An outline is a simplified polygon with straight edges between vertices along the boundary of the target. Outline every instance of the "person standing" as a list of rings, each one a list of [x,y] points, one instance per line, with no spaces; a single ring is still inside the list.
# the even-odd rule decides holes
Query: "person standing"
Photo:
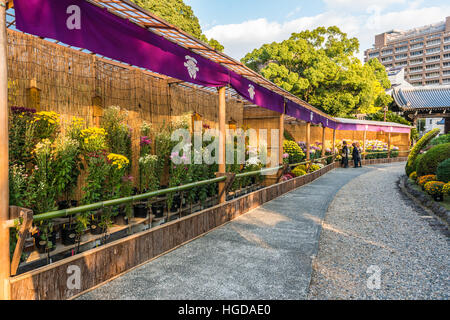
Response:
[[[359,156],[358,161],[359,167],[362,167],[362,151],[363,151],[359,143],[360,142],[356,142],[356,146],[358,150]]]
[[[359,167],[360,157],[360,153],[356,143],[353,143],[352,146],[353,147],[352,152],[352,157],[354,162],[354,166],[355,168]]]
[[[343,141],[342,158],[341,166],[345,168],[348,168],[349,149],[346,141]]]

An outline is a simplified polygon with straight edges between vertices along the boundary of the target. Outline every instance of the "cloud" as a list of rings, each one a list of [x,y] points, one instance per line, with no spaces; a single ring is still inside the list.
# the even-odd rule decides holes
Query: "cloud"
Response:
[[[376,7],[382,9],[392,6],[392,5],[405,4],[407,0],[376,0],[378,1],[370,0],[324,0],[324,1],[328,8],[333,9],[342,9],[348,11],[359,11],[363,10],[364,11],[368,8],[372,7]]]
[[[240,59],[248,53],[266,43],[279,42],[288,39],[291,33],[323,26],[327,27],[335,25],[352,37],[357,37],[360,41],[360,52],[358,56],[362,61],[364,50],[372,47],[375,35],[393,29],[405,30],[445,20],[445,16],[450,16],[450,5],[419,8],[419,2],[413,1],[404,6],[404,10],[383,13],[379,8],[373,8],[368,12],[357,14],[348,12],[342,8],[330,9],[323,13],[313,16],[297,18],[281,23],[273,21],[269,21],[265,18],[246,21],[238,24],[218,25],[206,30],[204,34],[221,42],[225,47],[225,52],[236,59]],[[338,0],[336,1],[348,4],[359,2],[370,2],[365,0],[354,1],[350,0]],[[382,0],[379,2],[386,4],[404,0]]]

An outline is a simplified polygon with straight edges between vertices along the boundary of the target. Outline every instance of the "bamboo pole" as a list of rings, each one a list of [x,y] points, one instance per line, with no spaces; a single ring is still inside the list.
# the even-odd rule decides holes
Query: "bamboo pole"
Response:
[[[8,81],[7,78],[7,45],[6,22],[6,0],[0,0],[0,89],[0,300],[9,300],[10,254],[9,249],[9,229],[5,223],[9,218],[9,190],[8,171],[9,166],[8,145],[8,119],[7,96]]]
[[[310,149],[311,127],[311,123],[309,122],[307,122],[306,129],[306,159],[309,160],[310,160]]]
[[[225,153],[226,135],[226,87],[220,87],[219,90],[219,170],[217,176],[221,176],[225,175],[226,171]],[[224,192],[225,186],[225,182],[223,182],[218,184],[218,193],[220,196],[219,203],[224,203],[226,200],[226,192]]]

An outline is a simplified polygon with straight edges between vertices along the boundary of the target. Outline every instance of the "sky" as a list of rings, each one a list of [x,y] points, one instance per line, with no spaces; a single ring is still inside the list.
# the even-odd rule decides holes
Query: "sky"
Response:
[[[330,26],[335,25],[352,37],[357,37],[360,42],[360,52],[357,57],[363,60],[363,51],[373,46],[375,35],[394,29],[405,30],[443,21],[446,16],[450,16],[450,0],[310,0],[306,1],[302,0],[185,0],[186,4],[190,5],[199,19],[203,32],[210,38],[216,39],[225,46],[225,53],[236,59],[240,60],[245,54],[266,43],[279,42],[288,39],[291,33],[323,26]]]

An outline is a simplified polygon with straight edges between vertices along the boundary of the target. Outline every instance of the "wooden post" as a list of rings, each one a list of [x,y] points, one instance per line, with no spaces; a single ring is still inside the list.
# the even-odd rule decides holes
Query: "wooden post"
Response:
[[[325,151],[326,147],[325,149],[326,139],[326,128],[327,127],[323,126],[322,135],[322,152],[321,156],[322,158],[325,157],[326,152]]]
[[[364,131],[363,142],[363,155],[362,159],[365,160],[366,156],[365,151],[366,153],[366,146],[367,134],[367,130]]]
[[[333,151],[332,149],[333,155],[333,163],[336,159],[336,129],[333,129],[333,140],[332,145]]]
[[[8,144],[8,119],[7,90],[8,86],[7,69],[7,44],[6,21],[6,0],[0,0],[0,300],[4,300],[9,299],[10,254],[9,249],[9,229],[6,225],[6,222],[9,218],[9,184],[8,177],[9,167]]]
[[[22,219],[22,223],[19,232],[19,237],[17,241],[11,264],[11,274],[12,276],[16,275],[17,271],[23,251],[23,247],[26,239],[32,226],[33,218],[33,212],[30,210],[22,209],[20,213],[20,218]]]
[[[310,159],[310,149],[311,127],[311,123],[309,122],[307,122],[306,129],[306,160],[309,161]]]
[[[282,165],[283,163],[283,156],[284,152],[283,148],[284,136],[284,114],[283,112],[280,116],[279,121],[279,165]]]
[[[219,167],[218,165],[219,170],[216,176],[222,176],[226,174],[225,148],[226,140],[226,87],[220,87],[219,90]],[[224,203],[226,200],[226,194],[225,189],[226,187],[225,182],[220,182],[218,185],[219,203]]]
[[[391,132],[389,132],[388,135],[388,159],[391,158]]]

